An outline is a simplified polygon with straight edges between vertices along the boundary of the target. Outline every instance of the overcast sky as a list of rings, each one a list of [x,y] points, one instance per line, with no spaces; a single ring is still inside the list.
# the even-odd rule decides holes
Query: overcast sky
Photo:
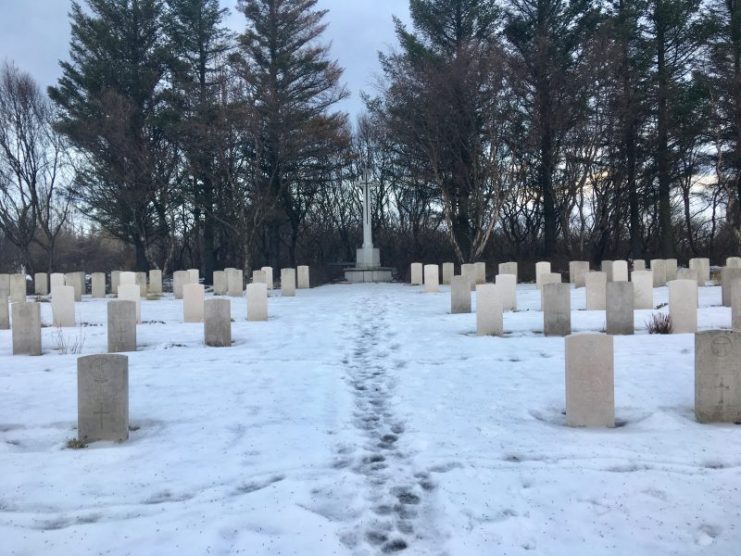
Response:
[[[342,108],[357,116],[363,106],[358,95],[361,90],[372,90],[375,77],[379,71],[377,52],[395,45],[392,15],[396,15],[404,21],[408,21],[408,0],[319,0],[319,7],[330,10],[327,19],[329,26],[326,37],[332,44],[333,55],[345,69],[344,81],[353,95]],[[60,73],[58,61],[68,57],[69,29],[68,13],[72,0],[0,0],[0,59],[13,61],[22,69],[30,73],[45,87],[55,82]],[[221,0],[222,4],[230,9],[229,26],[238,32],[243,24],[243,16],[234,9],[237,0]]]

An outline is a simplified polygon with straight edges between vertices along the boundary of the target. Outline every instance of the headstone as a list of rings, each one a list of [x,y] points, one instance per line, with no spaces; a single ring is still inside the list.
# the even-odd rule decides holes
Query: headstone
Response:
[[[119,285],[136,285],[136,272],[120,272],[119,277]]]
[[[553,283],[544,283],[542,292],[543,296],[544,336],[568,336],[571,332],[571,289],[569,284]]]
[[[174,272],[173,277],[173,292],[176,299],[182,299],[183,295],[183,288],[189,281],[188,271],[179,270]]]
[[[499,336],[503,334],[503,309],[497,286],[492,284],[481,284],[476,286],[476,311],[477,333],[480,336]]]
[[[627,282],[629,279],[628,262],[624,260],[620,260],[612,262],[612,280],[610,281],[617,282]]]
[[[73,286],[57,286],[52,290],[51,299],[53,322],[53,326],[58,327],[72,327],[76,326],[75,311],[75,294]]]
[[[551,273],[551,263],[546,261],[541,261],[536,263],[536,284],[538,288],[542,288],[542,276],[544,276]]]
[[[471,293],[470,282],[468,278],[464,276],[454,276],[451,282],[451,314],[471,313]]]
[[[118,287],[120,284],[120,277],[121,271],[116,270],[111,272],[111,293],[118,296]]]
[[[467,263],[461,265],[461,275],[468,281],[470,290],[474,291],[476,283],[476,272],[475,265]]]
[[[243,270],[237,269],[226,269],[228,294],[231,297],[242,297],[244,290],[244,283]]]
[[[697,271],[698,275],[697,281],[699,286],[704,286],[710,279],[710,258],[694,258],[689,260],[689,268]]]
[[[297,285],[298,289],[310,289],[310,267],[305,265],[297,267],[298,274],[297,279],[298,283]]]
[[[125,355],[109,354],[105,355],[94,355],[78,358],[77,365],[78,391],[78,439],[83,442],[108,441],[120,442],[128,439],[129,433],[128,368],[128,359]]]
[[[736,268],[741,268],[741,257],[728,257],[726,261],[726,265],[727,267]]]
[[[210,299],[205,301],[204,318],[204,342],[207,346],[214,347],[228,347],[232,345],[231,322],[231,302],[227,299]]]
[[[267,276],[264,270],[253,270],[252,283],[259,283],[266,284],[267,287]]]
[[[714,330],[697,333],[695,337],[695,416],[700,423],[741,423],[741,352],[741,335],[738,331]]]
[[[148,287],[147,278],[148,276],[146,272],[136,272],[136,283],[140,288],[140,295],[142,298],[146,298],[148,294]]]
[[[11,303],[12,325],[12,337],[13,355],[41,355],[41,337],[40,304],[33,302]]]
[[[162,271],[159,269],[151,269],[149,272],[149,293],[156,295],[160,295],[163,293],[162,280]]]
[[[543,292],[543,286],[550,284],[562,284],[562,276],[558,273],[546,273],[548,274],[541,275],[540,278],[541,308],[545,307],[544,306],[543,301],[544,297]]]
[[[8,330],[10,327],[10,320],[8,298],[8,294],[7,290],[0,289],[0,330]]]
[[[607,275],[605,272],[589,272],[586,277],[586,310],[606,310],[606,297]]]
[[[652,259],[650,267],[653,272],[654,287],[662,287],[666,285],[666,261],[662,259]]]
[[[273,268],[268,266],[264,266],[261,270],[265,272],[265,278],[268,291],[274,289],[274,283]]]
[[[423,263],[416,262],[411,264],[411,277],[410,281],[411,285],[422,285],[423,281]]]
[[[672,327],[672,333],[676,334],[687,333],[696,333],[698,322],[697,310],[698,306],[698,289],[697,282],[692,280],[674,280],[669,283],[669,312],[671,317]]]
[[[677,279],[678,263],[677,259],[665,259],[666,277],[666,281],[669,282]]]
[[[140,288],[135,284],[120,284],[118,290],[118,299],[132,301],[136,303],[136,320],[139,325],[141,322],[141,307]]]
[[[499,270],[498,274],[502,275],[503,274],[511,274],[515,276],[517,281],[518,277],[518,262],[507,262],[499,264]]]
[[[105,273],[100,272],[96,272],[91,275],[91,293],[93,298],[100,299],[106,297],[106,278]]]
[[[215,295],[224,295],[228,292],[227,284],[227,280],[226,271],[213,271],[213,291]]]
[[[615,427],[614,380],[614,345],[612,335],[579,334],[567,337],[565,343],[566,377],[566,418],[568,426],[577,427]]]
[[[501,300],[503,311],[517,311],[517,277],[513,274],[498,274],[495,279],[498,293]]]
[[[21,303],[26,301],[27,287],[26,278],[25,274],[12,274],[10,277],[10,303]]]
[[[283,297],[294,297],[296,294],[296,270],[292,268],[288,268],[284,269],[281,269],[281,293]]]
[[[476,262],[474,264],[476,276],[476,283],[477,285],[486,283],[486,262]]]
[[[727,307],[731,307],[731,293],[732,283],[737,279],[741,279],[741,268],[733,268],[725,267],[721,269],[722,302],[723,306]]]
[[[629,282],[618,281],[607,284],[606,323],[607,323],[606,330],[608,335],[630,335],[634,334],[634,284]]]
[[[0,290],[4,290],[9,297],[10,294],[10,275],[8,274],[0,274]]]
[[[613,282],[613,269],[614,269],[612,260],[603,260],[601,263],[601,271],[605,273],[607,277],[608,282]]]
[[[80,272],[65,273],[65,285],[72,286],[75,292],[75,301],[78,302],[82,300],[82,297],[85,293],[85,288],[84,273]]]
[[[137,350],[137,340],[136,327],[137,323],[136,304],[134,301],[117,300],[112,300],[107,303],[107,327],[108,349],[108,353],[125,352],[132,352]]]
[[[697,270],[691,269],[682,268],[678,268],[675,279],[680,280],[693,280],[699,284],[699,274]]]
[[[437,293],[439,290],[439,265],[424,265],[424,291],[427,293]]]
[[[34,278],[34,291],[35,295],[41,296],[45,296],[49,294],[48,273],[35,273]]]
[[[187,270],[188,276],[188,283],[195,284],[201,283],[200,282],[200,277],[199,270],[197,269],[189,269]]]
[[[450,285],[453,277],[455,274],[455,264],[451,262],[447,262],[442,264],[442,283],[445,285]]]
[[[632,274],[632,281],[634,288],[634,308],[637,310],[650,310],[654,308],[653,291],[653,273],[649,270],[635,271]]]
[[[574,284],[576,288],[585,287],[586,279],[586,275],[589,271],[590,266],[588,261],[571,261],[569,264],[569,273],[570,283]]]
[[[732,327],[734,330],[741,331],[741,277],[732,282],[731,289],[732,291],[731,295],[732,299]]]
[[[50,292],[56,286],[62,286],[66,285],[65,282],[65,278],[64,274],[60,273],[51,273],[49,281]]]
[[[633,271],[645,271],[646,269],[646,264],[645,260],[641,259],[639,259],[633,261]]]
[[[183,318],[185,323],[198,323],[203,322],[204,312],[204,303],[205,297],[204,286],[200,284],[189,283],[183,286]]]
[[[248,321],[268,321],[268,310],[267,285],[263,283],[255,283],[247,285],[247,317]]]

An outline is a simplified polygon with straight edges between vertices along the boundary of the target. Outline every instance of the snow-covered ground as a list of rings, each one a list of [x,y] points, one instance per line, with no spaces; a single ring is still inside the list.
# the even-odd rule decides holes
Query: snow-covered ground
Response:
[[[418,288],[398,284],[330,286],[299,291],[296,298],[271,297],[269,322],[247,323],[245,299],[232,300],[234,347],[222,349],[202,347],[202,325],[182,323],[182,303],[171,298],[143,302],[138,352],[129,354],[131,439],[124,444],[98,443],[76,450],[65,446],[76,434],[76,355],[60,353],[59,330],[45,327],[43,357],[12,357],[10,331],[0,331],[0,554],[48,555],[361,554],[392,553],[446,555],[643,555],[690,554],[738,556],[741,552],[741,426],[699,424],[694,420],[693,335],[649,336],[644,329],[651,311],[636,311],[637,335],[616,338],[616,416],[621,426],[614,429],[572,429],[564,426],[564,340],[543,337],[539,294],[531,284],[518,287],[520,312],[505,314],[506,337],[476,337],[474,315],[449,315],[449,291],[424,295]],[[67,345],[84,338],[84,355],[105,351],[105,302],[87,299],[77,305],[78,321],[90,326],[63,330]],[[702,329],[729,326],[731,310],[720,307],[721,289],[709,286],[700,292]],[[604,326],[604,312],[585,312],[584,289],[573,291],[574,331],[601,331]],[[667,302],[667,288],[658,288],[654,303]],[[42,321],[51,322],[51,306],[43,304]]]

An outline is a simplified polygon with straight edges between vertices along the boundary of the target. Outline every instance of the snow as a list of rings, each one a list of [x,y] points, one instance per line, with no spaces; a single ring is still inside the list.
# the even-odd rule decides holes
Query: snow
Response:
[[[564,339],[543,337],[539,293],[532,285],[518,286],[519,312],[505,314],[505,338],[477,338],[474,315],[449,315],[449,289],[426,295],[417,287],[394,285],[332,285],[298,292],[294,299],[271,294],[269,322],[247,323],[245,299],[232,299],[233,348],[203,348],[201,324],[182,324],[182,303],[171,298],[142,302],[143,324],[138,327],[139,352],[129,354],[131,438],[127,443],[96,443],[78,451],[65,446],[76,434],[76,355],[59,353],[59,330],[43,329],[43,357],[12,357],[10,331],[0,333],[0,553],[22,555],[117,554],[309,554],[314,555],[395,553],[447,555],[530,554],[549,555],[656,554],[741,555],[741,427],[730,425],[699,425],[694,418],[694,336],[649,336],[644,327],[652,311],[636,311],[636,336],[615,338],[616,429],[583,429],[564,427]],[[77,319],[89,325],[62,331],[68,346],[84,336],[83,354],[105,352],[105,301],[86,299],[77,305]],[[721,307],[720,287],[705,287],[700,294],[701,329],[728,327],[731,310]],[[602,331],[605,312],[585,312],[584,289],[573,290],[574,331]],[[667,288],[657,288],[654,303],[667,302]],[[51,323],[51,306],[44,303],[41,320]]]

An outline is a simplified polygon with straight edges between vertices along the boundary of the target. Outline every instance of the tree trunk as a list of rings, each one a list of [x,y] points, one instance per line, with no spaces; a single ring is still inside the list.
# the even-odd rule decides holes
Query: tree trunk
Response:
[[[657,98],[657,144],[656,157],[658,176],[658,191],[659,203],[658,210],[660,249],[662,256],[666,258],[673,256],[674,249],[672,233],[671,210],[671,182],[668,139],[668,70],[666,65],[665,8],[663,0],[658,0],[656,6],[656,17],[657,77],[658,81]]]

